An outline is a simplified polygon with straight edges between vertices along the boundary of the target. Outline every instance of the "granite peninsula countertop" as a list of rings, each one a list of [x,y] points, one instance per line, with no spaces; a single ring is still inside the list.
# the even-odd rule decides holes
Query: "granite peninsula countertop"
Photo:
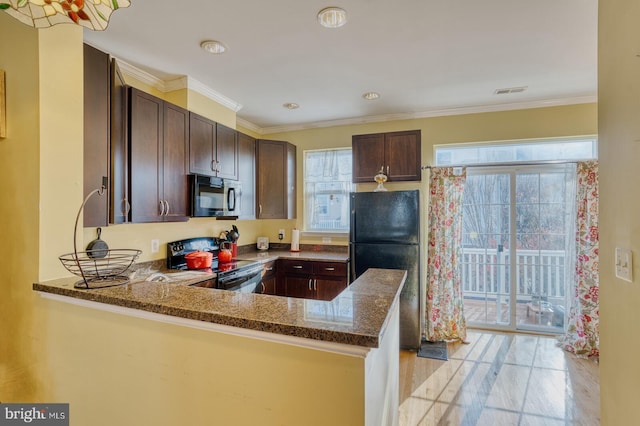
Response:
[[[98,289],[78,289],[73,287],[78,277],[69,277],[33,284],[33,290],[41,292],[167,315],[246,329],[317,340],[373,348],[378,347],[392,312],[391,308],[397,303],[407,274],[402,270],[370,269],[362,275],[331,301],[325,301],[236,292],[190,286],[197,282],[212,278],[212,275],[166,282],[136,281],[123,285]],[[348,261],[346,253],[290,252],[274,251],[239,255],[238,258],[265,262],[277,258],[299,258],[307,260]]]

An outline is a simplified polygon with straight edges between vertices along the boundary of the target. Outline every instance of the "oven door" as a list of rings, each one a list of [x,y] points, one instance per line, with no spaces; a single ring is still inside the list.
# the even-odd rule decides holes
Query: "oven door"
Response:
[[[217,282],[217,288],[220,289],[239,292],[250,293],[261,293],[261,278],[262,266],[259,264],[254,267],[241,270],[218,273]]]

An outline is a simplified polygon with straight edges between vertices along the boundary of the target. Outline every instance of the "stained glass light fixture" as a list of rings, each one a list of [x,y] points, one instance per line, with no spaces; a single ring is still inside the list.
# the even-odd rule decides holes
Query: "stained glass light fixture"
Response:
[[[0,9],[26,24],[36,28],[46,28],[61,23],[70,23],[80,25],[87,28],[100,31],[106,29],[111,14],[114,10],[130,6],[130,0],[8,0],[0,0]]]

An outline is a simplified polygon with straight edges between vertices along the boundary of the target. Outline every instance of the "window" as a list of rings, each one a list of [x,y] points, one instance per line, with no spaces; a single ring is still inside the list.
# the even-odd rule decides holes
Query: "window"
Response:
[[[444,145],[438,145],[434,147],[435,161],[437,166],[510,163],[525,162],[574,161],[593,159],[597,158],[597,145],[596,138],[571,138],[540,140],[496,142],[489,143]]]
[[[349,193],[353,191],[352,176],[352,155],[350,147],[342,149],[304,151],[304,224],[306,232],[334,232],[343,233],[349,231]]]

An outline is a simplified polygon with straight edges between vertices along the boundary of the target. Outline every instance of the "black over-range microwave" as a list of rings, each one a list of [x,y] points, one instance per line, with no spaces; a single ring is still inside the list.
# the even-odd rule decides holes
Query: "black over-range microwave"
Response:
[[[196,175],[190,175],[191,193],[191,217],[198,217],[238,216],[240,211],[240,202],[241,186],[239,182],[215,177]]]

